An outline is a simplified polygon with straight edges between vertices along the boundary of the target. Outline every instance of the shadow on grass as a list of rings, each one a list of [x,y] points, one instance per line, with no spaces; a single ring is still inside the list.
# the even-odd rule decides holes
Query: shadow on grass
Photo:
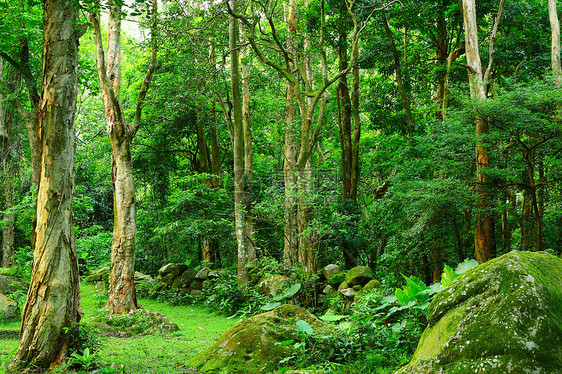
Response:
[[[0,330],[0,340],[19,340],[19,331],[15,330]]]

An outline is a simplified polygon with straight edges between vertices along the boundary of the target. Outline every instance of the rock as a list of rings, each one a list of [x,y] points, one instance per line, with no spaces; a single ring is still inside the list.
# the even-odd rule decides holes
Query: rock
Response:
[[[110,273],[110,268],[108,267],[102,267],[102,268],[95,270],[83,280],[87,283],[93,284],[97,282],[108,282]]]
[[[102,332],[123,332],[135,335],[139,334],[150,335],[162,334],[179,330],[178,326],[167,317],[160,313],[149,309],[139,309],[132,312],[109,316],[97,317],[92,323],[96,328]]]
[[[199,291],[203,290],[203,281],[196,279],[191,283],[191,285],[190,289],[193,291],[195,290]]]
[[[205,267],[198,271],[195,277],[195,279],[202,280],[208,280],[209,278],[209,274],[211,273],[211,269],[207,267]]]
[[[357,292],[355,296],[355,300],[357,300],[364,296],[366,294],[375,289],[377,289],[381,287],[381,283],[377,280],[373,280],[369,281],[362,289]]]
[[[188,269],[188,266],[182,263],[168,263],[170,264],[165,265],[160,268],[158,272],[161,277],[163,278],[169,274],[172,274],[171,278],[174,279],[181,275],[184,271]]]
[[[355,285],[352,287],[355,292],[357,292],[361,290],[362,288],[362,286],[360,285]]]
[[[328,285],[324,287],[322,291],[323,294],[328,294],[329,292],[334,290],[334,288],[330,285]]]
[[[94,289],[95,292],[98,293],[104,293],[106,294],[108,290],[108,284],[105,282],[95,282]]]
[[[344,289],[345,289],[349,288],[347,282],[343,281],[345,282],[342,282],[339,286],[337,290],[340,291]]]
[[[428,319],[429,323],[409,364],[400,370],[402,374],[413,373],[562,373],[562,260],[543,252],[523,252],[513,251],[470,270],[455,280],[450,287],[436,295],[429,307]]]
[[[189,292],[190,296],[196,297],[200,297],[198,296],[202,295],[202,291],[200,290],[198,290],[194,289]]]
[[[210,271],[208,275],[208,279],[215,279],[220,278],[220,272],[215,270],[214,271]]]
[[[274,275],[264,275],[259,281],[257,286],[258,292],[264,295],[272,297],[277,296],[279,290],[284,281],[288,279],[288,277],[280,274]]]
[[[0,294],[8,295],[19,291],[20,292],[26,294],[29,288],[29,284],[21,279],[17,277],[5,275],[0,275]]]
[[[188,289],[191,285],[195,278],[197,272],[195,269],[189,268],[186,270],[178,277],[172,282],[171,288],[174,289]]]
[[[324,278],[324,279],[328,280],[334,275],[341,272],[341,270],[339,266],[338,265],[330,264],[329,264],[322,269],[322,275]]]
[[[343,283],[345,281],[346,273],[342,271],[338,272],[340,273],[336,273],[332,275],[331,276],[328,280],[327,278],[327,283],[333,287],[335,289],[337,289],[341,283]]]
[[[13,300],[2,294],[0,294],[0,322],[16,322],[21,320],[21,314],[20,309],[17,303]]]
[[[175,279],[174,274],[170,273],[169,273],[160,279],[160,282],[164,284],[165,286],[165,288],[170,288],[172,285]]]
[[[143,282],[152,282],[155,280],[149,275],[148,275],[135,271],[135,284],[137,284]]]
[[[356,285],[360,285],[362,286],[366,285],[369,281],[373,279],[373,272],[369,267],[365,266],[358,266],[349,270],[346,275],[345,280],[347,283],[348,287],[352,287]]]
[[[355,290],[352,288],[348,288],[338,291],[345,299],[349,300],[353,300],[355,296]]]
[[[203,372],[217,373],[221,372],[232,373],[262,374],[272,372],[279,367],[279,360],[291,356],[293,352],[291,346],[275,344],[287,340],[299,340],[295,325],[298,320],[304,320],[311,325],[315,333],[328,331],[331,327],[324,323],[304,309],[293,305],[283,305],[271,311],[251,317],[239,323],[223,334],[215,344],[187,363]]]

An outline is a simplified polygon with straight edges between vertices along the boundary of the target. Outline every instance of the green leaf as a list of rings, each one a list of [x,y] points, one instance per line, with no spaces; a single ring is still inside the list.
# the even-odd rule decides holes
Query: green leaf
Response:
[[[477,261],[473,259],[464,259],[466,260],[459,264],[455,270],[455,273],[460,275],[473,268],[479,265]]]
[[[260,309],[264,311],[269,311],[274,309],[281,305],[281,303],[279,302],[270,302],[262,306],[261,307]]]
[[[280,301],[293,296],[300,290],[301,286],[301,284],[299,283],[297,283],[293,285],[282,294],[275,297],[274,298],[275,301]]]
[[[441,285],[445,288],[449,288],[453,280],[459,276],[451,267],[445,264],[444,269],[444,271],[441,278]]]
[[[302,334],[311,335],[313,334],[313,329],[311,325],[307,322],[303,320],[298,320],[295,326],[297,331]]]
[[[404,290],[397,288],[395,291],[395,296],[398,302],[402,305],[406,305],[410,300],[409,296],[408,295]]]
[[[327,322],[337,322],[344,319],[348,317],[349,316],[343,315],[324,315],[326,316],[321,316],[320,319]]]

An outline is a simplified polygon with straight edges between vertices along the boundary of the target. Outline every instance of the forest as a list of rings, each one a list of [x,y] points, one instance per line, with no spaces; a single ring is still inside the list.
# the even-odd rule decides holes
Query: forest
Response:
[[[516,289],[516,283],[542,281],[551,293],[544,305],[556,306],[547,331],[562,331],[562,240],[562,153],[560,28],[556,0],[416,0],[164,0],[80,0],[0,0],[0,176],[1,195],[0,342],[0,373],[271,373],[385,373],[478,372],[475,366],[454,366],[452,358],[429,360],[423,344],[446,311],[447,298],[465,291],[473,304]],[[538,344],[528,334],[527,348],[546,344],[537,357],[512,352],[513,344],[504,343],[510,358],[486,372],[499,374],[512,365],[555,373],[562,372],[562,334]],[[276,324],[266,318],[284,320],[290,333],[267,346],[251,345],[235,360],[213,350],[237,328],[248,334],[252,325]],[[512,287],[492,294],[474,282],[504,273],[506,263]],[[471,334],[450,357],[497,357],[469,346]],[[485,313],[501,320],[517,313],[492,309]],[[18,309],[14,321],[2,314],[5,304]],[[17,291],[3,284],[3,277],[22,285]],[[440,339],[427,350],[450,346]],[[446,361],[446,372],[428,365]],[[259,351],[272,353],[260,362]],[[514,304],[535,305],[519,298]],[[147,361],[141,366],[129,357]]]

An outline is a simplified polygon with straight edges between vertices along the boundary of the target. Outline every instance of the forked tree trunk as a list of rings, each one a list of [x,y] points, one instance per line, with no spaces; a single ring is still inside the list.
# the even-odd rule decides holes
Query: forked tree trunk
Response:
[[[10,367],[16,372],[36,372],[37,368],[44,369],[53,368],[65,360],[68,353],[69,334],[67,330],[80,320],[80,294],[78,266],[73,223],[72,204],[74,181],[75,114],[78,79],[78,41],[80,33],[76,25],[78,18],[78,9],[72,1],[44,0],[44,23],[42,96],[39,108],[39,125],[41,137],[41,178],[39,184],[37,204],[37,229],[30,288],[24,309],[19,347]]]
[[[108,42],[107,63],[104,54],[99,19],[99,15],[95,13],[90,13],[90,20],[94,28],[96,48],[96,56],[98,76],[106,115],[107,131],[112,148],[112,178],[114,190],[114,221],[109,288],[109,298],[106,306],[110,314],[121,314],[140,308],[136,296],[134,281],[134,272],[137,228],[136,221],[135,195],[131,151],[131,142],[140,125],[143,104],[154,72],[156,68],[156,22],[157,2],[152,0],[151,52],[151,56],[148,70],[139,92],[134,121],[131,127],[127,122],[119,99],[121,60],[121,51],[120,40],[121,30],[120,9],[115,6],[110,7],[108,25]]]
[[[232,91],[233,115],[233,136],[234,170],[234,187],[235,229],[238,247],[237,261],[238,283],[239,286],[246,286],[249,281],[248,265],[248,242],[246,234],[246,211],[244,199],[245,194],[244,183],[244,132],[242,114],[242,101],[240,87],[240,77],[238,43],[238,38],[239,30],[238,21],[235,17],[229,16],[229,45],[231,62],[230,67],[230,72]],[[230,0],[232,9],[237,10],[237,0]]]
[[[489,213],[492,202],[490,187],[486,172],[490,164],[489,155],[489,146],[485,138],[488,132],[488,124],[483,118],[477,118],[476,125],[477,142],[476,147],[476,172],[477,210],[475,214],[475,232],[474,236],[476,260],[480,263],[490,260],[495,242],[494,237],[493,216]],[[500,0],[500,4],[492,33],[490,44],[490,59],[485,73],[483,75],[478,42],[476,11],[476,5],[474,0],[462,0],[465,35],[465,43],[471,98],[476,101],[484,101],[486,97],[485,85],[490,73],[493,60],[493,44],[501,14],[504,0]]]

